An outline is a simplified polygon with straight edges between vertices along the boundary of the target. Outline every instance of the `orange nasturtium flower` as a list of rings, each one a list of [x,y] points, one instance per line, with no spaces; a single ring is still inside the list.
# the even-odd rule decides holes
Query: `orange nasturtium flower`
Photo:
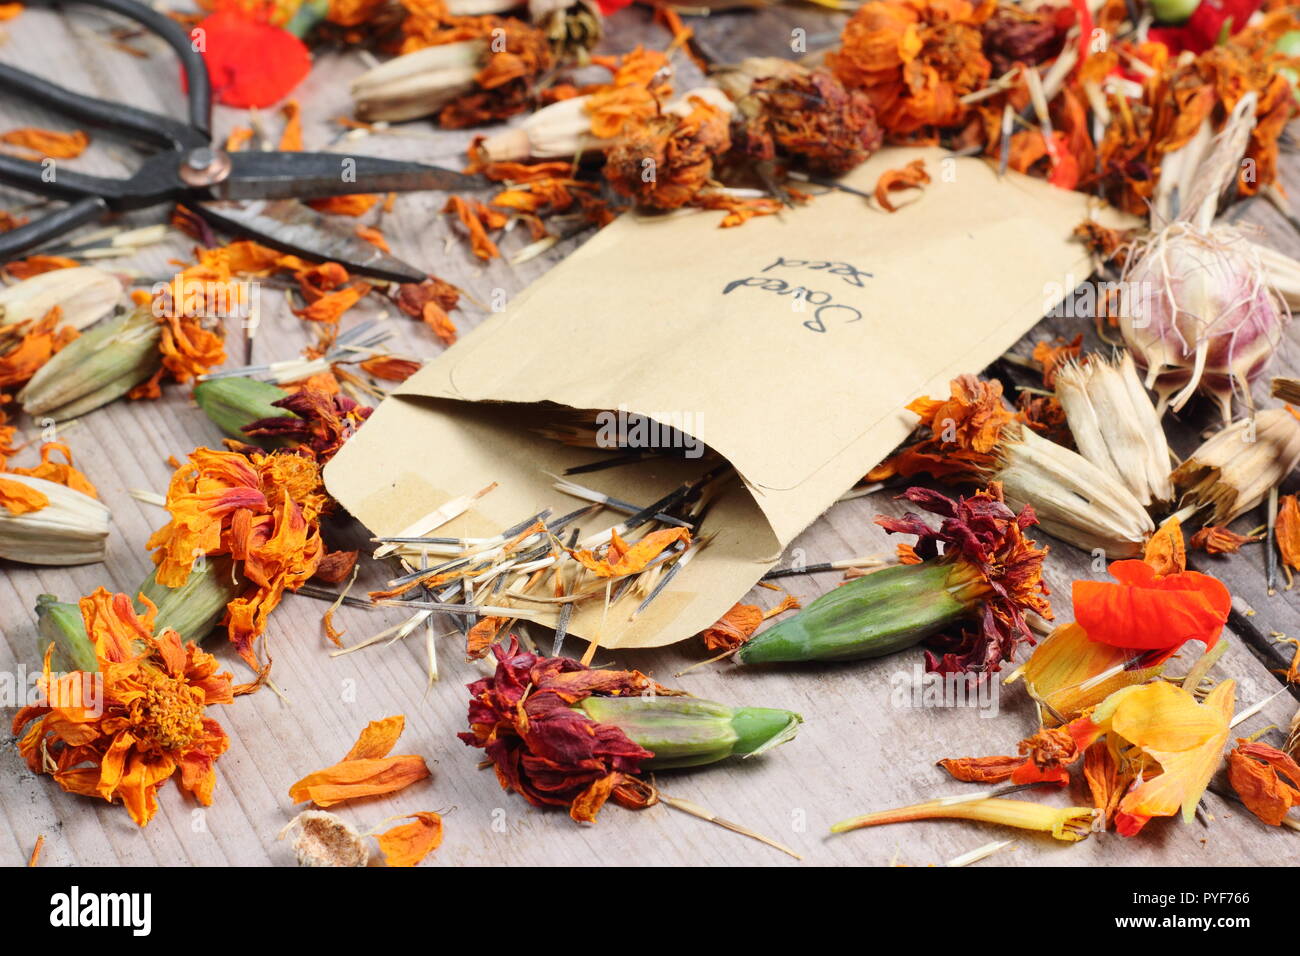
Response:
[[[344,759],[328,768],[310,774],[293,784],[288,793],[294,802],[310,801],[322,809],[356,798],[392,793],[429,776],[429,771],[423,757],[415,755],[389,755],[404,729],[404,716],[398,715],[369,723]]]
[[[1139,651],[1142,662],[1149,666],[1166,661],[1188,640],[1198,640],[1211,649],[1218,640],[1231,608],[1231,595],[1221,581],[1201,573],[1189,570],[1160,576],[1145,560],[1122,560],[1110,564],[1110,572],[1117,580],[1113,582],[1076,580],[1072,590],[1076,621],[1093,641]]]
[[[325,553],[318,521],[329,500],[321,483],[319,463],[294,454],[240,454],[199,447],[173,475],[165,502],[172,519],[149,538],[146,547],[154,552],[158,584],[172,588],[182,587],[199,556],[228,555],[240,563],[241,574],[251,583],[249,589],[229,603],[225,622],[230,639],[244,660],[261,674],[266,673],[252,646],[265,629],[267,617],[288,590],[297,590],[313,576]]]
[[[207,705],[233,702],[230,673],[219,673],[215,657],[182,640],[173,629],[154,633],[154,605],[142,598],[148,612],[138,617],[128,596],[101,588],[80,602],[84,623],[98,663],[98,671],[76,671],[56,676],[51,670],[51,649],[47,651],[40,686],[41,703],[21,709],[13,721],[13,733],[20,734],[19,749],[33,771],[49,773],[65,791],[109,800],[120,799],[135,823],[144,827],[157,811],[156,790],[179,770],[179,785],[204,805],[210,805],[216,781],[214,762],[228,747],[228,738],[218,722],[204,715]]]
[[[1281,499],[1275,529],[1276,540],[1283,567],[1287,574],[1289,588],[1292,571],[1300,571],[1300,505],[1297,501],[1297,496],[1293,494],[1285,496]]]
[[[1115,819],[1117,832],[1125,836],[1135,836],[1151,817],[1172,816],[1181,809],[1184,822],[1192,821],[1199,800],[1222,761],[1235,699],[1235,682],[1228,679],[1217,685],[1202,703],[1189,691],[1162,679],[1149,684],[1121,689],[1101,703],[1091,714],[1072,722],[1069,728],[1081,752],[1104,736],[1118,762],[1133,761],[1141,768],[1137,784],[1121,799]]]

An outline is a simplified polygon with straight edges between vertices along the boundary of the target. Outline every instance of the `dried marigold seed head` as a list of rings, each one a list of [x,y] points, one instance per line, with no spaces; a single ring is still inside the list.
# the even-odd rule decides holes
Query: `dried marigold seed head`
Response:
[[[678,208],[692,201],[712,179],[714,161],[730,148],[728,113],[700,97],[691,97],[689,111],[683,116],[668,112],[632,129],[608,151],[604,174],[616,191],[645,207],[666,210]]]
[[[819,70],[802,76],[761,78],[754,81],[746,98],[740,105],[740,114],[750,114],[733,127],[733,136],[742,154],[761,160],[782,156],[814,173],[839,176],[858,166],[881,146],[882,135],[869,99],[861,90],[848,91],[832,74]]]

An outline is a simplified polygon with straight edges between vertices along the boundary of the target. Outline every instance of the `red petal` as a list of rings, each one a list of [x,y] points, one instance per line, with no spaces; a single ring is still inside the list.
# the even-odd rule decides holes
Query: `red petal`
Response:
[[[1150,566],[1139,560],[1114,562],[1109,569],[1118,582],[1075,581],[1072,588],[1076,620],[1092,640],[1118,647],[1146,650],[1166,650],[1171,654],[1187,640],[1199,640],[1209,648],[1216,643],[1230,611],[1231,597],[1226,587],[1216,579],[1198,572],[1182,572],[1161,577]]]
[[[311,61],[307,48],[298,37],[270,24],[253,20],[234,10],[226,9],[213,13],[198,24],[194,32],[202,31],[203,50],[216,98],[220,103],[237,108],[262,108],[270,106],[288,95],[310,73]]]

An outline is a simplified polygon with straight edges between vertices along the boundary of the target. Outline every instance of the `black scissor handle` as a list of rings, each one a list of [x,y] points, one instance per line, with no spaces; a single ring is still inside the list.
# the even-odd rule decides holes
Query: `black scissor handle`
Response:
[[[196,51],[190,35],[172,18],[134,0],[44,0],[49,6],[64,6],[66,1],[110,11],[133,20],[164,39],[177,55],[187,78],[189,119],[191,126],[210,141],[211,135],[211,86],[206,64],[201,53]]]
[[[98,196],[89,196],[77,200],[62,208],[35,221],[0,234],[0,262],[6,262],[26,251],[58,237],[81,225],[99,219],[107,210],[107,204]]]
[[[130,106],[76,93],[33,74],[0,62],[0,89],[15,94],[27,102],[36,104],[85,125],[106,129],[165,149],[186,150],[209,145],[209,136],[191,125]]]

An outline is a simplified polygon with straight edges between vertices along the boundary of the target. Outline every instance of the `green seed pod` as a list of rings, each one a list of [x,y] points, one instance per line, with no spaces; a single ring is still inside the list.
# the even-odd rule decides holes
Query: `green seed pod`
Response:
[[[284,447],[294,443],[287,439],[262,436],[248,436],[241,430],[246,426],[265,418],[298,418],[292,412],[273,406],[274,402],[286,398],[288,393],[273,384],[243,377],[224,377],[198,383],[194,390],[194,398],[209,419],[227,435],[267,448]]]
[[[895,566],[871,573],[822,595],[796,615],[768,629],[741,646],[736,658],[743,663],[762,663],[819,660],[850,660],[883,656],[912,646],[970,614],[970,607],[949,592],[949,576],[955,569],[953,565],[925,563]]]
[[[227,605],[246,588],[247,582],[237,571],[233,561],[227,555],[208,558],[193,568],[184,584],[175,589],[158,584],[155,571],[137,590],[156,605],[155,634],[167,629],[176,630],[184,642],[200,642],[209,634],[223,615]],[[136,613],[143,613],[146,609],[143,603],[135,599]]]
[[[80,671],[98,671],[98,663],[93,646],[88,637],[80,609],[77,604],[61,602],[52,594],[41,594],[37,600],[37,644],[38,660],[42,661],[51,644],[55,646],[51,659],[51,669],[58,672]]]
[[[593,721],[618,727],[633,741],[653,753],[655,757],[646,763],[647,769],[658,770],[704,765],[731,757],[756,755],[795,737],[803,717],[790,711],[766,708],[732,708],[716,702],[689,697],[654,696],[638,697],[603,697],[591,696],[574,705]]]
[[[152,376],[162,366],[158,346],[162,331],[149,308],[141,308],[103,321],[62,349],[38,370],[18,396],[26,412],[34,417],[49,417],[56,421],[69,420],[115,400]]]

